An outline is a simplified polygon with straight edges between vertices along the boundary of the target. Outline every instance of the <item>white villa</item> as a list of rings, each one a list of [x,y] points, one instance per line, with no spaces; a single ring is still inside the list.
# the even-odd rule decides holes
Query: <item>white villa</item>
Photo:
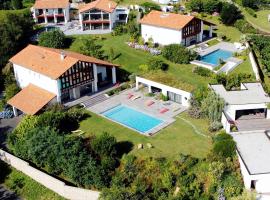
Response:
[[[37,23],[46,23],[44,24],[51,23],[55,23],[53,24],[62,23],[66,23],[70,20],[70,16],[69,12],[70,10],[70,5],[69,0],[36,0],[36,1],[32,9],[34,21]]]
[[[53,102],[60,102],[60,103],[79,98],[82,96],[97,92],[104,86],[116,83],[116,68],[117,66],[108,62],[77,53],[55,49],[31,45],[28,46],[9,60],[13,65],[15,77],[18,85],[22,90],[7,102],[13,107],[14,115],[17,116],[17,108],[24,113],[33,115],[39,112],[46,104]]]
[[[113,1],[107,0],[97,0],[92,2],[85,5],[79,9],[79,17],[80,25],[82,30],[110,30],[110,32],[114,26],[118,23],[127,23],[128,15],[128,9],[120,7],[117,7],[117,3]]]
[[[270,98],[263,89],[261,83],[242,83],[240,90],[234,91],[227,91],[223,85],[210,85],[210,88],[217,94],[225,100],[226,104],[223,111],[222,118],[222,124],[227,133],[232,135],[237,144],[237,153],[244,182],[245,188],[249,190],[254,189],[258,194],[263,196],[270,193],[270,159],[269,155],[270,149],[270,134],[268,130],[270,130],[270,111],[267,106],[270,102]],[[232,126],[237,127],[236,131],[232,129]]]
[[[193,16],[176,14],[157,11],[151,11],[148,15],[144,16],[140,21],[141,27],[141,34],[143,38],[146,42],[152,39],[154,43],[158,43],[162,45],[175,44],[181,44],[187,46],[198,43],[203,41],[203,35],[204,25],[208,25],[210,27],[209,32],[209,37],[212,37],[213,29],[214,24],[200,19]]]

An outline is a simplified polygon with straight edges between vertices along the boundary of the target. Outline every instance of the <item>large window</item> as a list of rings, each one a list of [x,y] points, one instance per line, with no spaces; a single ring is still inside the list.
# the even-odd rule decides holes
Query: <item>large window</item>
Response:
[[[61,83],[61,90],[64,91],[68,89],[76,87],[79,85],[86,84],[84,83],[90,82],[94,80],[93,72],[93,68],[91,63],[83,62],[77,62],[73,67],[68,70],[60,77]]]

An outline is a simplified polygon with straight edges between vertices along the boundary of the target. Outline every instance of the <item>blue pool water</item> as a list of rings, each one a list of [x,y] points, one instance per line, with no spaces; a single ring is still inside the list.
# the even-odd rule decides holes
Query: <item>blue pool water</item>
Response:
[[[201,61],[212,64],[213,65],[219,65],[219,59],[225,60],[231,57],[232,57],[233,53],[232,52],[219,49],[217,50],[212,52],[206,55],[201,57],[200,60]]]
[[[163,121],[143,113],[122,105],[113,108],[101,114],[105,115],[104,116],[109,118],[124,125],[134,129],[142,133],[144,133],[150,130],[163,122]]]

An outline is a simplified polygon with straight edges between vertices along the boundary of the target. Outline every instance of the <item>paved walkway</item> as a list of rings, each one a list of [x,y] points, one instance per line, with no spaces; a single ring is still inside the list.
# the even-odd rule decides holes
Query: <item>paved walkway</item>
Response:
[[[6,144],[7,134],[13,130],[18,124],[21,120],[22,116],[18,116],[20,117],[16,117],[9,119],[1,119],[0,124],[0,147],[6,148]]]

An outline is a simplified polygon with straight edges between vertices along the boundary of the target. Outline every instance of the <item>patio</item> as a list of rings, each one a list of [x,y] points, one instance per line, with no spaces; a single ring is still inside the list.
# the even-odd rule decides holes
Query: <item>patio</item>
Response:
[[[144,92],[140,91],[136,91],[135,88],[126,90],[118,95],[113,96],[104,101],[100,103],[87,108],[90,111],[100,115],[102,113],[108,110],[121,104],[123,104],[132,108],[139,111],[155,117],[164,121],[165,122],[158,126],[146,133],[146,134],[150,135],[155,133],[166,127],[175,121],[174,117],[187,109],[187,107],[185,107],[180,104],[170,101],[163,102],[165,101],[158,100],[153,97],[146,96]]]

